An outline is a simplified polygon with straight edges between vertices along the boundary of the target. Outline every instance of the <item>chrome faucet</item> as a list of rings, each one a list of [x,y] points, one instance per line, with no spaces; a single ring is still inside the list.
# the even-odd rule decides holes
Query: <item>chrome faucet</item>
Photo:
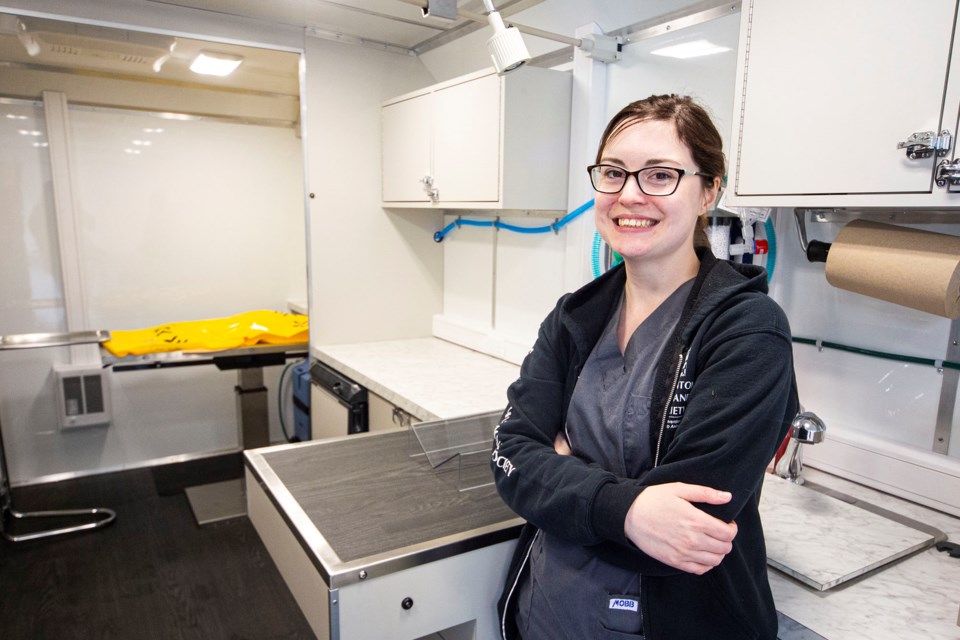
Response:
[[[812,412],[801,411],[791,423],[790,438],[786,451],[775,466],[775,473],[779,476],[797,484],[803,484],[804,480],[801,475],[802,469],[802,445],[820,443],[824,438],[826,427],[822,420]]]

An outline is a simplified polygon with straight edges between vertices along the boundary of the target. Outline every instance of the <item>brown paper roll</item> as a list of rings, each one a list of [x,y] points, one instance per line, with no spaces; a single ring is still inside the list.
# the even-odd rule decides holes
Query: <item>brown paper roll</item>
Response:
[[[826,263],[826,279],[832,286],[952,319],[960,318],[960,237],[923,231],[863,220],[855,220],[843,228],[830,248]]]

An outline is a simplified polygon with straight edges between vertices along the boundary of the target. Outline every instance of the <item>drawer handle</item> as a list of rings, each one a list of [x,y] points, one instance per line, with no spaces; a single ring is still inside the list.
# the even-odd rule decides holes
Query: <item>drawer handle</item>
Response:
[[[409,597],[405,597],[401,602],[402,609],[406,610],[410,610],[414,604],[413,599]]]

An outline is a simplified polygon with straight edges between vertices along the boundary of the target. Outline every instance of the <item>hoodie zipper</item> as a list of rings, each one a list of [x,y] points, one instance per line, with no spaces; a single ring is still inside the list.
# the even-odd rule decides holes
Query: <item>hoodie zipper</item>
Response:
[[[660,451],[665,429],[669,407],[675,394],[682,368],[684,356],[682,351],[678,355],[678,363],[672,385],[669,393],[668,398],[663,410],[659,433],[657,443],[654,461],[654,468],[659,464]]]
[[[504,604],[504,611],[500,621],[500,630],[502,639],[507,640],[506,631],[506,617],[510,608],[510,600],[514,597],[514,592],[519,582],[525,567],[528,561],[534,545],[542,530],[537,529],[527,548],[524,558],[519,568],[515,578],[511,586]]]

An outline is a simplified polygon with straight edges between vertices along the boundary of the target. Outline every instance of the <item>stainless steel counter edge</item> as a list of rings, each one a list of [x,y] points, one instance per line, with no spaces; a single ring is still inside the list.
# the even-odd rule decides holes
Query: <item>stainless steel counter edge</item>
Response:
[[[245,465],[254,477],[315,566],[326,584],[330,587],[330,576],[327,566],[335,566],[341,562],[339,558],[280,480],[259,450],[244,450]],[[285,445],[281,447],[271,447],[270,450],[278,450],[292,445]]]
[[[516,538],[524,522],[520,517],[498,523],[349,562],[342,561],[276,475],[259,450],[246,450],[244,454],[246,466],[251,472],[292,532],[329,588],[334,589],[446,558]],[[280,445],[263,451],[276,451],[299,445]],[[359,434],[345,437],[353,438],[364,437],[368,434]]]

